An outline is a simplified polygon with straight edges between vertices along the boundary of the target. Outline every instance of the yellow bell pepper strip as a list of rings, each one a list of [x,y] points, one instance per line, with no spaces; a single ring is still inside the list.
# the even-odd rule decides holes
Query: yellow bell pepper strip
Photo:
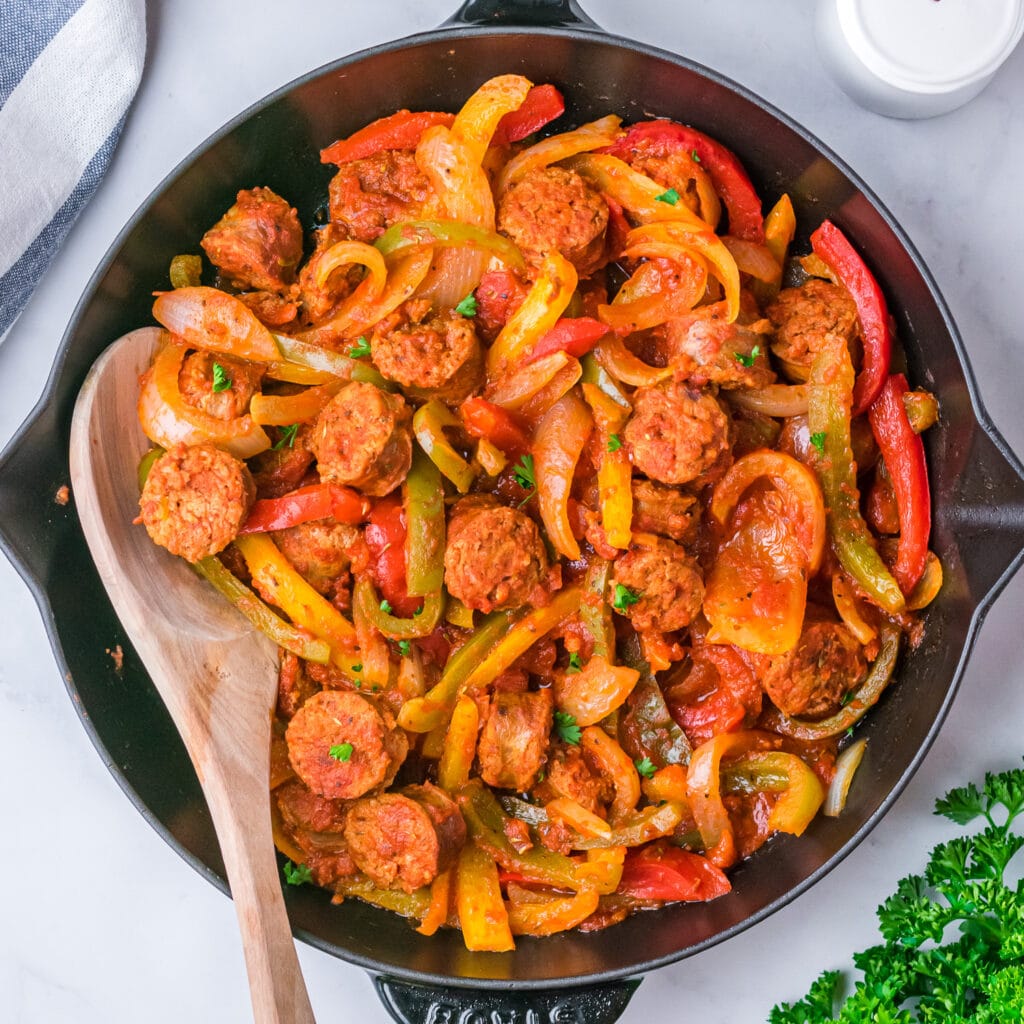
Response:
[[[405,561],[407,593],[414,596],[425,596],[439,593],[444,581],[445,519],[444,491],[440,473],[434,463],[421,451],[415,450],[412,465],[403,485],[403,493],[406,518]]]
[[[785,265],[788,249],[795,235],[796,227],[796,217],[790,196],[784,193],[775,204],[765,219],[764,232],[764,242],[781,269]]]
[[[424,735],[420,750],[421,757],[438,762],[443,753],[445,739],[447,732],[447,722],[442,722],[441,724],[428,732]]]
[[[379,608],[379,601],[371,583],[366,578],[358,578],[355,583],[352,606],[352,619],[361,659],[359,672],[356,680],[358,688],[365,688],[374,693],[387,687],[391,677],[391,662],[388,644],[369,613],[371,608]]]
[[[732,824],[722,799],[721,780],[721,764],[723,756],[745,752],[757,746],[761,739],[760,734],[744,731],[716,735],[701,745],[693,752],[688,769],[687,782],[690,809],[701,835],[708,859],[718,867],[725,868],[735,863],[738,856]]]
[[[934,552],[928,551],[923,575],[907,599],[906,607],[908,611],[918,611],[928,606],[934,599],[941,589],[943,582],[943,569],[940,561]]]
[[[580,835],[586,838],[599,837],[607,837],[612,832],[608,822],[581,805],[578,801],[565,797],[558,797],[548,802],[545,807],[549,820],[561,821]]]
[[[250,403],[250,414],[254,422],[261,425],[284,426],[312,421],[342,388],[344,381],[336,380],[322,385],[310,387],[294,395],[268,395],[261,393],[254,394]]]
[[[851,411],[853,403],[854,371],[845,340],[841,336],[829,334],[812,365],[808,385],[808,423],[810,434],[823,437],[822,457],[816,460],[816,468],[822,487],[827,513],[829,538],[840,564],[870,599],[890,615],[904,610],[905,600],[899,585],[882,560],[860,511],[854,458],[851,446]]]
[[[332,903],[341,903],[346,898],[356,898],[375,906],[391,911],[411,920],[423,920],[430,909],[431,890],[425,886],[410,893],[399,890],[379,888],[363,875],[355,875],[341,878],[331,884],[336,895],[332,898]]]
[[[453,868],[439,874],[434,880],[430,887],[430,901],[426,912],[416,930],[421,935],[430,936],[436,933],[438,929],[448,921],[452,884]]]
[[[497,866],[493,857],[475,844],[469,842],[461,851],[456,869],[455,904],[466,948],[472,951],[499,952],[514,950],[515,946],[501,892]]]
[[[169,277],[171,284],[174,289],[199,286],[202,272],[202,259],[199,255],[191,254],[180,254],[172,258],[169,269]]]
[[[598,909],[600,894],[594,889],[582,889],[573,896],[543,896],[510,883],[509,890],[508,916],[512,935],[544,936],[553,935],[577,927]]]
[[[382,602],[372,581],[365,576],[357,580],[354,590],[354,606],[359,607],[362,616],[379,632],[390,639],[407,640],[428,636],[437,626],[441,620],[444,604],[443,592],[439,590],[427,595],[423,599],[422,611],[409,618],[398,617],[382,609]]]
[[[491,477],[497,477],[508,464],[508,458],[502,450],[486,438],[481,438],[477,441],[475,453],[476,460],[487,475]]]
[[[612,612],[605,598],[611,576],[611,564],[608,560],[595,556],[589,562],[579,609],[580,621],[592,638],[592,658],[602,658],[606,664],[612,664],[615,657],[615,633]]]
[[[585,123],[575,130],[547,137],[512,157],[504,167],[496,182],[496,192],[500,195],[531,171],[545,167],[581,153],[592,151],[611,144],[618,136],[621,119],[614,115],[609,115],[592,122]]]
[[[209,443],[221,447],[240,459],[245,459],[271,448],[270,436],[247,414],[230,420],[218,419],[187,403],[179,391],[178,376],[187,351],[186,346],[171,342],[164,346],[155,356],[153,364],[142,376],[137,408],[140,424],[144,433],[155,444],[167,450],[178,442],[190,445]]]
[[[330,373],[282,360],[279,362],[266,364],[265,378],[272,380],[306,386],[317,386],[330,383],[337,379],[337,374]]]
[[[154,302],[153,313],[155,319],[190,347],[217,352],[257,362],[272,362],[279,358],[277,346],[271,333],[258,319],[249,307],[236,297],[211,287],[198,286],[177,289],[160,295]]]
[[[477,779],[472,779],[457,795],[457,801],[466,823],[468,833],[474,843],[489,853],[504,870],[532,882],[562,889],[577,890],[582,887],[575,860],[537,845],[521,853],[514,848],[504,832],[504,826],[507,816],[491,791]]]
[[[457,114],[451,128],[452,134],[465,145],[470,156],[477,164],[482,162],[498,126],[504,117],[521,107],[532,87],[532,83],[521,75],[507,74],[494,77],[484,82],[465,102]]]
[[[872,642],[877,636],[877,631],[863,618],[854,589],[843,572],[837,570],[832,578],[832,594],[834,603],[842,621],[859,643],[866,645]]]
[[[767,478],[784,497],[788,516],[806,550],[809,570],[812,576],[820,569],[826,535],[826,516],[823,496],[816,475],[805,465],[786,453],[765,449],[751,452],[737,460],[715,487],[709,510],[713,518],[722,526],[727,525],[743,493],[758,479]]]
[[[761,784],[759,775],[781,775],[785,781],[780,796],[770,812],[768,823],[770,829],[800,836],[817,813],[825,797],[825,789],[811,768],[796,755],[777,751],[760,751],[745,754],[729,766],[731,776],[742,774],[749,777],[753,789],[774,788],[769,781],[768,787]]]
[[[643,779],[641,784],[643,793],[647,800],[655,804],[668,800],[673,800],[688,808],[689,804],[689,798],[686,786],[687,770],[680,764],[671,764],[656,771],[648,778]]]
[[[476,702],[464,693],[456,702],[448,727],[438,767],[438,785],[447,792],[453,793],[465,786],[469,780],[476,751],[479,725],[479,712]]]
[[[398,718],[400,726],[410,732],[428,733],[445,724],[459,695],[465,688],[466,681],[481,661],[511,630],[519,617],[516,612],[503,611],[493,613],[483,620],[472,637],[449,658],[440,681],[423,697],[407,701],[400,710]]]
[[[286,622],[278,616],[245,585],[239,580],[214,556],[209,556],[193,564],[196,571],[211,584],[259,630],[279,646],[306,660],[325,665],[329,661],[331,650],[327,643]]]
[[[664,804],[646,807],[638,811],[632,812],[613,824],[610,834],[602,837],[582,838],[573,841],[573,847],[580,850],[611,849],[617,847],[636,847],[655,839],[670,835],[684,819],[685,811],[682,804],[673,801],[669,801]]]
[[[303,629],[327,642],[331,648],[331,662],[351,678],[358,679],[360,674],[352,667],[361,663],[353,625],[332,605],[299,575],[266,534],[250,534],[237,537],[234,543],[245,559],[255,588],[267,602],[283,610],[295,626]]]
[[[315,373],[328,374],[343,380],[353,380],[370,383],[386,390],[394,390],[396,386],[393,382],[388,381],[372,366],[360,360],[309,342],[275,333],[274,337],[279,349],[281,359],[285,360],[284,364],[277,363],[268,365],[268,375],[275,373],[282,366],[293,367]],[[323,380],[309,380],[309,383],[327,383]],[[277,379],[292,380],[292,377],[282,376]],[[296,383],[308,383],[300,378]]]
[[[620,718],[618,734],[620,742],[628,754],[637,762],[647,757],[658,767],[674,764],[687,765],[690,759],[692,748],[684,732],[671,716],[661,689],[642,654],[639,639],[635,635],[621,646],[622,663],[639,671],[640,677],[626,701],[626,711]]]
[[[593,418],[587,405],[571,391],[556,402],[537,426],[533,446],[534,465],[540,514],[548,537],[558,552],[571,561],[580,557],[579,543],[573,535],[569,518],[568,503],[578,462],[593,428]]]
[[[628,410],[606,394],[596,384],[584,383],[581,389],[592,411],[598,434],[600,457],[598,472],[598,491],[602,525],[608,545],[624,550],[628,548],[632,537],[631,525],[633,516],[632,483],[632,467],[628,453],[616,436],[628,419]]]
[[[616,890],[621,880],[627,847],[623,846],[615,846],[603,849],[593,849],[586,851],[586,862],[577,865],[577,873],[583,884],[592,888],[602,895],[608,895]]]
[[[523,272],[527,266],[519,249],[506,237],[472,224],[445,220],[400,221],[387,229],[374,243],[378,255],[391,256],[408,249],[427,245],[439,248],[466,247],[494,255],[509,267]]]
[[[635,809],[641,795],[640,780],[633,760],[612,737],[599,727],[593,725],[582,729],[580,744],[583,752],[613,784],[615,794],[609,810],[609,819],[616,823]]]
[[[634,387],[650,387],[672,377],[675,371],[673,367],[654,367],[644,362],[627,348],[621,338],[614,334],[609,334],[595,346],[594,354],[598,362],[615,381]]]
[[[510,318],[502,329],[487,353],[487,372],[490,379],[500,379],[512,366],[525,358],[535,344],[551,330],[563,315],[577,287],[578,277],[575,267],[555,249],[543,262],[538,275],[522,304]]]
[[[452,482],[461,493],[467,493],[476,475],[471,464],[457,452],[444,433],[446,428],[461,429],[462,424],[443,402],[433,398],[418,409],[413,418],[413,430],[421,448],[444,476]]]
[[[881,626],[879,653],[872,665],[867,677],[848,702],[832,715],[818,721],[809,721],[787,716],[774,708],[768,709],[762,720],[764,728],[794,739],[816,741],[841,735],[856,724],[879,699],[893,677],[900,646],[900,632],[898,628],[887,623]]]
[[[445,621],[457,627],[470,630],[474,629],[474,612],[460,601],[449,594],[445,609]]]
[[[556,677],[554,688],[556,708],[573,715],[577,724],[583,727],[597,724],[609,714],[622,706],[634,688],[640,676],[639,671],[625,666],[613,666],[602,655],[594,655],[579,671],[560,674]]]

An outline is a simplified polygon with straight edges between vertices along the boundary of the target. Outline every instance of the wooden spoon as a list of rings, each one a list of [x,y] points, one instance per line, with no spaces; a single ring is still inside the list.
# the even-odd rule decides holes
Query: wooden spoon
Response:
[[[94,561],[115,610],[183,738],[201,783],[216,829],[241,930],[256,1024],[315,1024],[287,918],[271,834],[269,771],[271,716],[277,688],[277,653],[274,643],[258,632],[181,559],[154,545],[141,525],[131,523],[138,513],[138,461],[150,445],[141,431],[136,410],[139,375],[149,366],[162,334],[156,327],[131,332],[108,348],[95,363],[82,387],[74,411],[70,442],[71,479],[79,518]]]

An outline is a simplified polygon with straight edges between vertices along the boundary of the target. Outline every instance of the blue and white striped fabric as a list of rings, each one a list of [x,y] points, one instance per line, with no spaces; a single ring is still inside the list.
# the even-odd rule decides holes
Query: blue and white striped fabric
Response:
[[[145,0],[0,0],[0,334],[2,338],[29,298],[82,208],[92,195],[105,172],[142,72],[145,53]]]

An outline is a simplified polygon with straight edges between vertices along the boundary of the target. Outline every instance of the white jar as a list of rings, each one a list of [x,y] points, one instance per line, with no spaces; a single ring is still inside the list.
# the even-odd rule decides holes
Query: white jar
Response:
[[[1024,35],[1024,0],[818,0],[816,31],[822,61],[844,90],[862,106],[888,116],[902,118],[925,118],[949,112],[969,101],[984,88]]]

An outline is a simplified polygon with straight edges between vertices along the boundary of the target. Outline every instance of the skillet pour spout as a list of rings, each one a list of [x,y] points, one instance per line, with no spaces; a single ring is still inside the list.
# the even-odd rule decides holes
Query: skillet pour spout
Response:
[[[959,334],[931,275],[898,224],[857,175],[804,129],[743,88],[683,58],[600,32],[573,0],[470,0],[439,30],[345,57],[281,89],[222,129],[169,175],[119,235],[79,303],[41,402],[0,458],[0,545],[20,571],[37,600],[73,701],[100,755],[143,816],[200,872],[226,892],[222,859],[193,769],[169,717],[110,606],[84,543],[74,506],[56,500],[68,477],[68,440],[73,402],[91,364],[113,339],[150,321],[151,292],[165,288],[170,257],[189,251],[243,189],[258,182],[287,197],[311,227],[332,172],[318,161],[319,148],[398,108],[454,110],[482,81],[506,70],[558,86],[567,99],[566,126],[617,112],[629,121],[664,115],[709,131],[737,153],[766,202],[787,190],[802,230],[795,251],[807,251],[807,231],[831,217],[877,270],[906,350],[909,377],[938,395],[941,419],[925,436],[935,503],[933,545],[946,573],[943,590],[927,612],[923,643],[903,658],[897,682],[860,728],[869,739],[871,786],[854,787],[842,817],[816,821],[802,839],[780,838],[736,869],[731,895],[707,904],[673,905],[594,934],[567,933],[544,940],[523,939],[513,954],[467,953],[457,932],[418,936],[402,919],[353,900],[336,908],[325,894],[303,886],[286,894],[292,926],[305,942],[371,971],[388,1012],[399,1022],[607,1023],[621,1015],[641,973],[704,950],[753,925],[810,887],[861,842],[908,783],[942,724],[985,610],[1021,562],[1024,543],[1024,471],[984,412]],[[117,673],[106,649],[124,648],[123,668]]]

